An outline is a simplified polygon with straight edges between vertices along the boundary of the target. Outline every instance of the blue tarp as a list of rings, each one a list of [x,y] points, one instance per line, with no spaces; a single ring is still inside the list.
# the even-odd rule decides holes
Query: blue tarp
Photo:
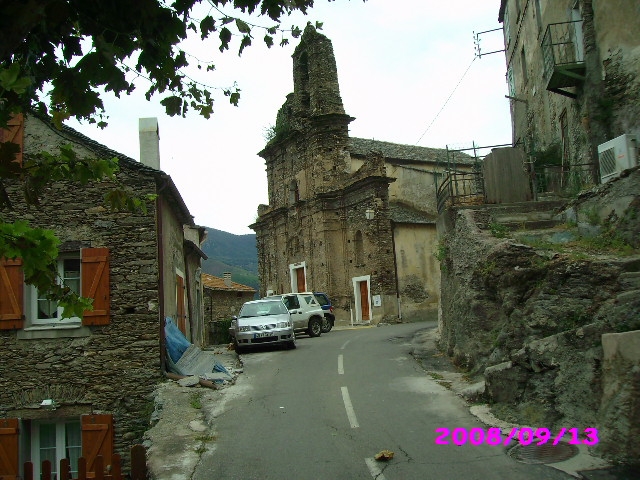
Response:
[[[172,317],[166,317],[165,322],[165,329],[166,349],[173,363],[177,363],[187,349],[191,344],[184,335],[178,328],[171,318]]]
[[[168,355],[167,363],[170,371],[182,375],[196,375],[206,379],[218,382],[222,382],[233,378],[222,364],[218,362],[213,353],[209,352],[204,352],[199,348],[188,341],[184,335],[177,327],[171,318],[167,317],[165,321],[165,329],[166,347]]]

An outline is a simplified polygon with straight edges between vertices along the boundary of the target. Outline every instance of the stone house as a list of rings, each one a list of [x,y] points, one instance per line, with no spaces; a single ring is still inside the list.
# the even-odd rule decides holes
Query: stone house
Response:
[[[231,319],[232,316],[237,315],[240,308],[244,303],[253,299],[256,292],[252,287],[240,284],[231,280],[231,273],[225,271],[222,278],[205,273],[201,274],[203,289],[204,317],[205,325],[209,326],[209,344],[220,343],[213,339],[215,328],[215,323]],[[226,323],[223,328],[227,328]]]
[[[30,113],[15,130],[15,141],[21,144],[25,159],[42,151],[57,152],[60,145],[71,145],[80,158],[120,158],[116,184],[140,196],[156,195],[145,211],[116,212],[103,208],[103,194],[116,185],[112,180],[81,185],[66,182],[52,183],[45,192],[38,207],[24,205],[20,184],[7,187],[14,208],[3,212],[3,221],[26,220],[30,225],[53,230],[61,241],[58,269],[66,284],[94,300],[94,309],[82,318],[62,319],[59,306],[41,297],[36,289],[23,283],[20,259],[3,259],[0,264],[0,440],[0,478],[22,477],[22,464],[30,459],[39,478],[41,460],[52,460],[54,472],[61,457],[70,456],[74,476],[79,455],[87,458],[89,472],[98,453],[108,466],[115,451],[127,460],[129,446],[141,442],[153,409],[152,391],[164,377],[164,317],[171,317],[193,343],[203,344],[200,265],[203,254],[199,247],[207,231],[195,223],[170,176],[159,170],[157,120],[141,119],[141,157],[147,164],[140,163],[97,143],[70,128],[56,129],[49,120]]]
[[[320,291],[328,293],[334,305],[337,323],[377,322],[401,318],[408,319],[437,308],[440,288],[440,274],[437,260],[433,254],[436,247],[436,193],[438,177],[450,166],[448,151],[349,137],[348,127],[353,118],[346,114],[340,95],[336,65],[331,41],[308,25],[293,55],[294,92],[289,95],[278,113],[271,139],[259,154],[265,159],[268,181],[269,205],[259,205],[257,221],[249,227],[256,231],[261,295],[302,291]],[[458,162],[466,169],[470,168],[470,156],[458,155]]]
[[[637,140],[640,135],[640,59],[640,7],[638,2],[625,0],[577,0],[555,1],[529,0],[500,0],[499,19],[503,27],[514,145],[522,148],[535,167],[541,191],[578,190],[584,185],[596,184],[624,166],[616,165],[615,158],[607,159],[607,154],[599,155],[599,145],[623,135],[618,141],[625,150],[637,150]]]

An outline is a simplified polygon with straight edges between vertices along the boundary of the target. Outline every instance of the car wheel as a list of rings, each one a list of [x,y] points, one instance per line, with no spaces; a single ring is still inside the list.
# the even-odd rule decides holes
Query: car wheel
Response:
[[[333,325],[331,321],[328,317],[325,316],[323,319],[322,326],[322,333],[327,333],[331,330]]]
[[[244,353],[245,349],[237,343],[234,343],[234,348],[237,354],[239,354]]]
[[[308,333],[309,337],[317,337],[321,335],[322,331],[322,324],[321,320],[317,317],[313,317],[313,318],[309,320]]]

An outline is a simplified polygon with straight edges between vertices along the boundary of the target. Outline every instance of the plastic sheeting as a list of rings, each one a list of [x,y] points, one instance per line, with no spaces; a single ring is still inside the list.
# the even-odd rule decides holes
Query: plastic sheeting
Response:
[[[222,364],[218,361],[213,353],[204,351],[189,342],[170,317],[167,317],[165,321],[165,329],[166,347],[168,359],[167,364],[170,371],[179,375],[192,376],[196,375],[202,378],[218,382],[222,382],[233,378]]]

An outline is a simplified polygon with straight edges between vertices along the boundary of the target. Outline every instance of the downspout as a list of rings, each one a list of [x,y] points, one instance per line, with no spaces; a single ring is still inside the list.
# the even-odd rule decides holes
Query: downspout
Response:
[[[396,252],[395,231],[395,222],[391,221],[392,246],[395,278],[395,285],[397,301],[398,317],[400,321],[402,318],[401,302],[399,288],[398,272]]]

